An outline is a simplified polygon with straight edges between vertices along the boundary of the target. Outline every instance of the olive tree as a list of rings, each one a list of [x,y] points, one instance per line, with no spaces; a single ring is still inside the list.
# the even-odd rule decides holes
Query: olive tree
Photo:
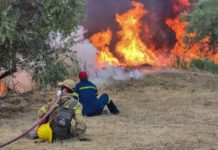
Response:
[[[55,61],[57,58],[58,54],[61,50],[54,49],[49,46],[48,36],[51,31],[61,33],[63,38],[65,37],[77,29],[77,27],[85,17],[84,12],[84,8],[85,0],[0,0],[0,79],[1,79],[15,72],[18,65],[25,67],[31,67],[32,69],[36,68],[40,69],[49,68],[44,66],[49,65],[55,65]],[[42,63],[44,67],[39,67]]]

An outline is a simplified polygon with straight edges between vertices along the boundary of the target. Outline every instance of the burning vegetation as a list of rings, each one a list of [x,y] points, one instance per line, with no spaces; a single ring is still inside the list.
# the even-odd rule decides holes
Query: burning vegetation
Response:
[[[116,44],[114,54],[111,51],[109,47],[110,43],[113,33],[110,28],[106,30],[108,31],[104,31],[96,34],[91,37],[91,41],[99,50],[99,54],[97,59],[98,65],[103,66],[105,61],[111,65],[132,66],[137,66],[143,64],[154,64],[155,62],[155,55],[152,50],[149,49],[143,42],[140,37],[140,35],[142,31],[140,20],[147,12],[147,11],[143,9],[143,5],[140,3],[134,2],[131,4],[135,7],[133,9],[129,11],[122,15],[117,14],[116,16],[116,20],[119,25],[120,29],[115,35],[119,36],[120,38],[118,42]]]
[[[185,62],[189,63],[192,59],[196,59],[207,58],[216,62],[217,64],[218,60],[217,59],[218,53],[213,51],[213,52],[209,50],[208,42],[208,38],[203,39],[197,44],[189,44],[189,41],[184,42],[184,38],[187,37],[195,36],[195,33],[190,34],[186,34],[185,30],[189,23],[181,21],[181,14],[186,12],[192,6],[189,0],[176,0],[168,2],[166,5],[170,5],[168,9],[166,14],[157,13],[155,9],[150,8],[146,9],[146,4],[140,2],[132,1],[130,9],[122,13],[115,13],[115,20],[116,28],[108,26],[101,31],[93,33],[90,37],[90,40],[95,47],[96,47],[98,51],[97,60],[98,65],[102,68],[107,64],[114,66],[134,67],[142,65],[147,64],[154,66],[172,65],[175,63],[176,59],[180,59]],[[154,22],[158,24],[154,26]]]
[[[0,81],[0,97],[4,95],[6,92],[7,88],[5,84]]]

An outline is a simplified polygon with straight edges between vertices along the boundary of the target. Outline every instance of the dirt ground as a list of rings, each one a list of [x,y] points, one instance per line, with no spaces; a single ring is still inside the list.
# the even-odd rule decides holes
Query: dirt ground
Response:
[[[121,110],[121,114],[117,116],[108,113],[101,116],[88,118],[84,117],[88,127],[87,135],[92,138],[92,142],[81,142],[75,139],[69,141],[59,142],[51,144],[47,143],[35,143],[34,141],[23,138],[16,142],[4,148],[10,150],[28,150],[32,149],[37,150],[71,150],[75,149],[80,150],[149,150],[190,150],[194,149],[205,150],[213,150],[218,149],[218,75],[214,75],[207,73],[192,72],[173,70],[160,70],[146,74],[142,79],[132,79],[124,81],[116,81],[104,88],[110,93],[112,98]],[[37,93],[33,94],[35,98],[31,101],[31,93],[29,96],[30,104],[20,112],[11,112],[10,117],[0,119],[0,144],[18,135],[23,131],[33,125],[37,119],[36,114],[37,110],[42,104],[46,102],[41,95],[37,97]]]

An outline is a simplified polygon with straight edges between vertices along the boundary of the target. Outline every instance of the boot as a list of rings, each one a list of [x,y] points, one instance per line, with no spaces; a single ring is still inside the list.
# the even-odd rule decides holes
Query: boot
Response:
[[[119,114],[119,111],[115,104],[114,104],[112,100],[111,100],[109,104],[107,104],[107,106],[109,110],[112,114]]]
[[[91,141],[91,137],[90,139],[89,137],[84,135],[83,133],[82,135],[78,135],[78,139],[81,141]]]
[[[78,139],[81,141],[91,141],[91,138],[87,137],[86,138],[85,136]]]

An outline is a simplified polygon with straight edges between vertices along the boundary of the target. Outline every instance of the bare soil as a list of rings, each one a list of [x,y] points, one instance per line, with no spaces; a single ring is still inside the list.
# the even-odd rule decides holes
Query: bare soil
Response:
[[[23,138],[16,142],[4,148],[10,150],[28,150],[32,149],[37,150],[69,150],[73,149],[86,150],[118,150],[122,149],[129,150],[172,150],[176,149],[180,150],[189,149],[209,150],[218,149],[218,75],[206,73],[181,71],[175,70],[161,70],[146,74],[142,79],[132,79],[124,81],[114,81],[99,90],[102,91],[107,90],[116,104],[117,104],[121,111],[121,115],[111,115],[110,113],[95,117],[88,118],[84,118],[88,126],[87,135],[92,138],[92,142],[81,142],[76,139],[51,144],[47,143],[35,143],[35,141]],[[6,111],[4,116],[1,113],[0,126],[0,144],[18,135],[35,123],[37,119],[36,112],[41,105],[46,102],[46,96],[40,93],[28,94],[27,106],[22,108],[22,111]]]

